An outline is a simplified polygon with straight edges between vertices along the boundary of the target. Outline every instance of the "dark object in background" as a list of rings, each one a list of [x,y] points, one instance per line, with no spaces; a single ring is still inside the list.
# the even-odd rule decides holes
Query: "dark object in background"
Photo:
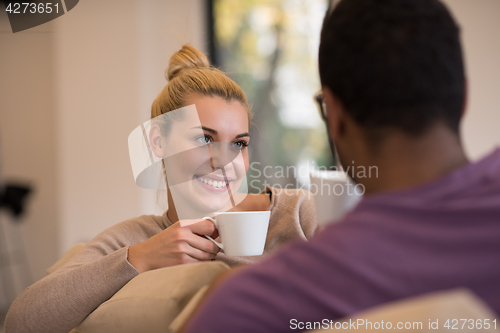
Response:
[[[5,299],[0,306],[0,317],[4,316],[11,303],[16,297],[16,286],[15,281],[14,266],[21,265],[24,269],[22,274],[28,281],[29,286],[32,282],[32,276],[30,271],[24,243],[23,241],[18,250],[14,251],[10,250],[7,244],[10,237],[9,232],[9,228],[5,229],[3,221],[0,218],[0,284],[3,288],[3,294]],[[0,210],[5,209],[11,212],[14,218],[11,220],[19,223],[21,215],[25,212],[25,200],[32,191],[32,187],[13,183],[0,187]]]
[[[4,9],[7,14],[13,33],[26,30],[43,24],[55,19],[65,14],[75,7],[78,4],[79,0],[65,0],[64,2],[60,0],[52,0],[48,1],[42,0],[31,0],[28,2],[17,0],[5,0],[3,1],[5,8],[0,5],[0,10]]]
[[[4,188],[0,188],[0,209],[8,209],[13,214],[16,219],[23,214],[25,205],[25,201],[28,195],[32,192],[32,188],[28,186],[24,186],[19,184],[7,184]]]

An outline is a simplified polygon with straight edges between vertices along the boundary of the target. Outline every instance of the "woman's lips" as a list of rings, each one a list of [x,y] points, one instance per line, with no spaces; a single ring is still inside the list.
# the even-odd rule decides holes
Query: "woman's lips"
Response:
[[[195,177],[202,187],[211,192],[217,193],[221,193],[226,191],[228,186],[231,181],[229,179],[227,184],[224,180],[217,180],[212,178],[206,177]]]

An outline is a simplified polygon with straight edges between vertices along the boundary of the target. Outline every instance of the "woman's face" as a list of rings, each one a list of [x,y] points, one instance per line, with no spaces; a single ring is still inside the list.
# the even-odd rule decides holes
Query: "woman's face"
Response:
[[[179,218],[194,218],[198,214],[226,210],[232,207],[230,195],[234,195],[240,186],[248,169],[249,124],[247,111],[241,103],[235,100],[227,101],[220,97],[193,95],[185,99],[185,105],[195,104],[199,120],[188,119],[173,123],[170,134],[165,140],[166,149],[182,152],[177,154],[174,160],[166,166],[170,192],[173,198]],[[176,185],[170,180],[174,178],[183,180]]]

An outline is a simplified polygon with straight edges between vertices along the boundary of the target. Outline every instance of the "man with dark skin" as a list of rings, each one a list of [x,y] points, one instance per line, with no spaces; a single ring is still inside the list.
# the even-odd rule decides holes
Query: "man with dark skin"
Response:
[[[337,319],[380,304],[435,291],[464,287],[470,289],[495,311],[500,313],[500,241],[500,149],[496,150],[476,163],[469,162],[462,147],[459,130],[466,103],[466,82],[458,27],[446,7],[437,0],[342,0],[326,17],[323,25],[319,55],[319,69],[322,86],[323,115],[332,147],[334,141],[342,165],[350,165],[350,177],[365,188],[365,196],[359,205],[340,222],[326,227],[308,242],[294,242],[260,263],[224,274],[214,281],[206,297],[185,327],[185,332],[285,332],[299,329],[294,323]],[[377,166],[378,174],[369,178],[355,171]]]

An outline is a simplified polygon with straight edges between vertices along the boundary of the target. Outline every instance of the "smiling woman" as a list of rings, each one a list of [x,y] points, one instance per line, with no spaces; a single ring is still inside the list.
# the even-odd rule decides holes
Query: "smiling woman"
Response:
[[[223,261],[231,266],[253,263],[291,240],[298,239],[306,240],[312,236],[316,229],[312,199],[309,192],[301,190],[284,190],[268,187],[258,194],[237,194],[237,188],[245,185],[245,175],[249,167],[248,152],[250,145],[249,129],[251,114],[245,95],[239,86],[220,71],[210,66],[204,54],[191,46],[185,44],[170,60],[166,75],[169,82],[152,104],[151,127],[147,140],[153,153],[162,161],[162,169],[166,178],[169,208],[162,216],[143,216],[127,220],[108,229],[95,237],[63,266],[24,291],[12,305],[6,319],[7,332],[67,332],[78,325],[92,312],[141,272],[188,263],[215,260]],[[271,211],[263,256],[229,257],[205,236],[218,237],[214,223],[198,218],[204,214],[224,210],[239,211]],[[178,220],[187,214],[193,218],[188,225]],[[195,111],[178,113],[179,109]],[[168,116],[172,121],[163,121]]]
[[[149,133],[149,144],[156,157],[163,159],[164,170],[167,180],[169,205],[168,216],[170,220],[201,218],[219,211],[226,211],[242,201],[246,193],[236,193],[245,180],[248,167],[248,153],[247,149],[249,142],[247,110],[237,101],[233,100],[229,101],[217,96],[212,97],[208,96],[192,95],[187,98],[185,103],[193,107],[185,107],[154,118]],[[171,113],[177,113],[178,117],[165,117]],[[168,131],[162,131],[161,128],[168,128]]]

